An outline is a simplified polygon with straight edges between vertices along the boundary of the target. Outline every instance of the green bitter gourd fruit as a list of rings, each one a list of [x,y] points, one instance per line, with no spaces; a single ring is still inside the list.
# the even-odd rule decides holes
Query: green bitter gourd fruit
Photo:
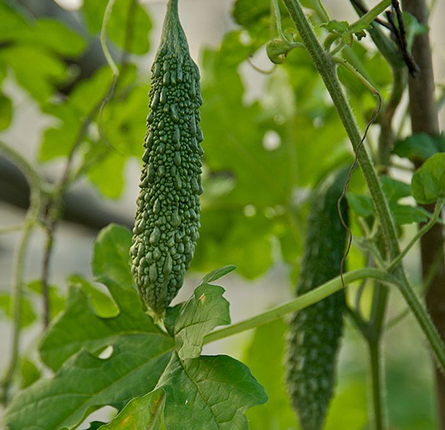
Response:
[[[292,315],[287,341],[286,364],[286,382],[291,401],[300,421],[303,430],[320,430],[323,426],[328,407],[334,391],[336,358],[343,329],[343,314],[345,307],[345,294],[342,290]],[[340,265],[345,252],[346,230],[342,224],[337,209],[337,202],[342,192],[346,179],[348,170],[343,169],[328,176],[316,189],[312,199],[305,241],[305,249],[297,291],[298,296],[310,291],[340,274]],[[347,220],[347,208],[345,199],[342,199],[341,209],[344,220]]]
[[[202,131],[199,126],[200,117],[199,108],[202,103],[199,70],[190,55],[187,41],[178,16],[178,0],[169,0],[160,43],[152,68],[152,81],[149,96],[150,110],[147,120],[147,132],[144,144],[143,162],[132,243],[130,251],[134,279],[143,300],[157,315],[162,315],[183,284],[184,275],[192,259],[199,234],[200,202],[199,197],[202,192],[201,175],[201,160],[203,152],[200,145],[203,139]]]

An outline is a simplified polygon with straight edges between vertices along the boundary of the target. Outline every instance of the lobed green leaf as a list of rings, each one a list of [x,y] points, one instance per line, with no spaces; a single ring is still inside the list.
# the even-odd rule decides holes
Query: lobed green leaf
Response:
[[[14,397],[4,415],[4,422],[10,430],[57,430],[62,427],[69,427],[77,425],[89,414],[105,405],[110,405],[119,409],[133,398],[143,395],[154,388],[169,359],[173,345],[171,339],[159,333],[134,333],[116,338],[112,344],[113,352],[109,358],[103,359],[83,350],[66,362],[52,378],[40,380]]]
[[[230,324],[229,302],[222,296],[225,291],[222,287],[206,284],[201,284],[195,289],[194,293],[189,300],[182,305],[176,320],[174,328],[174,334],[177,352],[180,359],[183,360],[197,358],[201,353],[204,337],[217,326]]]
[[[267,396],[264,390],[244,364],[228,356],[202,356],[198,358],[182,362],[177,355],[173,354],[169,363],[157,386],[163,389],[166,395],[164,420],[167,430],[248,430],[248,424],[244,413],[248,408],[267,402]]]

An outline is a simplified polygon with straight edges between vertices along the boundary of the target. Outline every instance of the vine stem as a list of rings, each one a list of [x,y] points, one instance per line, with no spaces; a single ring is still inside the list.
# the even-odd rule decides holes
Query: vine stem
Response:
[[[441,211],[444,203],[440,201],[436,203],[434,211],[432,216],[428,222],[424,225],[410,241],[408,244],[394,260],[390,262],[387,268],[388,272],[392,270],[399,264],[409,251],[417,242],[421,237],[425,234],[435,225],[441,214]]]
[[[281,18],[281,14],[278,3],[278,0],[272,0],[272,3],[276,21],[276,23],[278,34],[282,40],[287,40],[283,33],[282,28]]]
[[[376,430],[383,430],[388,428],[384,394],[384,377],[382,361],[381,348],[380,340],[368,343],[371,374],[371,384],[372,406],[373,428]]]
[[[368,345],[371,383],[372,414],[371,412],[373,430],[384,430],[388,429],[388,418],[385,399],[385,385],[384,370],[382,348],[382,340],[385,324],[385,317],[389,294],[389,289],[384,285],[378,282],[375,282],[372,302],[371,313],[365,336]],[[386,173],[390,160],[390,152],[393,145],[392,120],[396,109],[401,99],[405,85],[404,74],[402,70],[393,66],[392,68],[393,80],[393,86],[389,100],[385,107],[381,116],[379,141],[378,148],[378,160]],[[380,250],[385,253],[384,249],[375,249],[375,256],[376,262],[380,257]],[[386,263],[380,260],[381,268],[385,269]],[[380,248],[382,248],[380,240],[379,242]]]
[[[328,90],[355,151],[360,147],[361,136],[350,106],[343,91],[335,71],[335,65],[330,55],[321,46],[298,0],[283,0],[286,7],[314,63]],[[364,176],[375,207],[388,257],[392,260],[398,256],[400,251],[395,223],[390,211],[388,203],[375,169],[366,149],[363,146],[357,155],[358,161]],[[436,329],[409,282],[404,271],[402,263],[393,271],[399,280],[399,288],[407,303],[411,309],[428,340],[442,369],[445,371],[445,348]]]
[[[115,0],[109,0],[106,7],[104,15],[103,23],[101,29],[100,36],[100,40],[101,46],[105,56],[106,60],[110,67],[112,71],[113,75],[117,76],[119,74],[119,70],[108,48],[106,39],[107,39],[106,33],[109,20],[110,19],[113,6],[114,6]]]
[[[208,343],[246,331],[281,318],[289,313],[297,311],[309,306],[317,302],[342,289],[344,280],[344,285],[366,278],[376,279],[389,284],[397,284],[396,278],[384,271],[374,268],[365,268],[345,273],[343,277],[339,276],[325,283],[313,290],[292,300],[281,305],[250,318],[229,326],[215,331],[209,334],[205,338],[204,343]]]
[[[33,230],[37,223],[40,212],[42,200],[42,186],[40,177],[35,169],[18,153],[7,145],[0,141],[0,152],[12,161],[24,174],[30,186],[30,206],[27,213],[20,241],[17,248],[13,266],[13,289],[12,294],[13,318],[13,331],[11,353],[9,364],[4,377],[1,382],[2,391],[1,396],[1,402],[6,405],[8,400],[9,388],[18,363],[19,356],[21,328],[23,283],[26,253]]]
[[[25,226],[24,224],[14,224],[16,225],[12,225],[0,228],[0,234],[8,233],[18,231],[23,230]]]

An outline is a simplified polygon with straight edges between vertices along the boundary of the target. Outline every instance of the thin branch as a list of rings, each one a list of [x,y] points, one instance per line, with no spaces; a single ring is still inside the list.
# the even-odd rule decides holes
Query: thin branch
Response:
[[[276,21],[276,25],[278,34],[281,39],[287,41],[287,39],[284,34],[282,28],[281,18],[281,14],[280,9],[278,4],[278,0],[272,0],[273,9]]]
[[[273,66],[270,70],[264,70],[257,66],[253,63],[250,57],[249,57],[246,59],[249,65],[256,71],[260,73],[265,75],[269,75],[273,73],[276,70],[277,66],[275,63]]]
[[[106,35],[107,27],[109,20],[111,16],[113,5],[114,7],[115,0],[108,0],[104,15],[103,22],[101,29],[100,38],[101,46],[107,62],[112,70],[113,75],[119,75],[119,70],[111,55],[107,45]]]
[[[428,291],[433,283],[435,277],[441,267],[442,261],[442,252],[438,251],[436,255],[432,264],[429,268],[427,275],[426,275],[422,285],[421,295],[424,296]],[[411,309],[407,308],[402,311],[386,324],[385,328],[385,332],[391,329],[401,322],[404,318],[410,314],[410,310]]]
[[[393,79],[393,85],[390,97],[383,111],[381,118],[381,129],[378,144],[378,161],[383,168],[383,173],[386,173],[390,160],[391,151],[394,144],[393,119],[396,111],[401,101],[406,85],[406,73],[401,69],[393,67],[392,69]]]
[[[424,225],[410,241],[408,244],[396,258],[388,265],[387,270],[389,272],[393,270],[402,260],[413,246],[417,243],[417,241],[431,229],[436,223],[441,214],[441,212],[443,205],[443,201],[437,202],[432,216],[428,222]]]
[[[25,225],[23,224],[15,224],[17,225],[13,225],[2,227],[0,229],[0,234],[8,233],[13,232],[19,231],[25,228]]]
[[[395,41],[403,57],[405,63],[412,77],[417,77],[420,71],[419,67],[409,51],[408,51],[405,28],[404,27],[403,20],[400,8],[397,0],[393,0],[393,7],[395,11],[397,19],[397,24],[395,23],[392,11],[387,11],[386,14],[389,24],[390,24]]]
[[[377,279],[390,284],[396,284],[397,280],[392,276],[381,270],[373,268],[365,268],[343,274],[343,281],[339,276],[327,282],[313,290],[299,297],[263,313],[221,329],[215,331],[209,334],[205,338],[205,343],[208,343],[249,330],[281,318],[291,312],[295,312],[311,305],[342,289],[344,285],[347,285],[355,281],[367,278]]]

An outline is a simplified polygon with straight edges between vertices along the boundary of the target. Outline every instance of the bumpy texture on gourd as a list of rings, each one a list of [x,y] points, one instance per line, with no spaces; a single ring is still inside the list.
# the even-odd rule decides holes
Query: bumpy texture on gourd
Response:
[[[150,308],[161,316],[183,284],[184,275],[192,259],[199,234],[200,201],[199,196],[203,191],[201,183],[202,132],[199,126],[200,117],[199,108],[202,103],[199,70],[191,58],[187,41],[179,20],[177,5],[177,0],[170,0],[165,18],[161,40],[152,69],[152,81],[150,93],[150,112],[147,119],[147,133],[144,145],[143,163],[132,244],[130,251],[133,275],[142,298]]]
[[[343,329],[343,312],[345,308],[345,295],[343,289],[319,302],[294,314],[291,319],[287,343],[286,366],[286,380],[289,394],[303,430],[318,430],[322,429],[335,384],[335,374],[336,358]],[[314,193],[309,217],[305,242],[305,251],[297,291],[298,295],[306,293],[340,274],[340,264],[345,251],[346,236],[347,232],[340,220],[337,209],[337,204],[347,177],[347,170],[343,169],[331,175],[318,186]],[[347,219],[347,203],[343,199],[341,208],[343,219]]]

